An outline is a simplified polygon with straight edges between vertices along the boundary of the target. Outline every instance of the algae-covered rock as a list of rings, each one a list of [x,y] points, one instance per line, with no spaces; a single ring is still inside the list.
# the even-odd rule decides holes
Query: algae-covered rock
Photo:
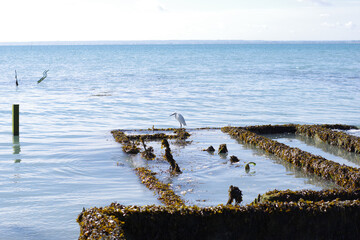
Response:
[[[203,151],[207,151],[207,152],[211,153],[215,152],[215,150],[213,146],[209,146],[207,149],[203,149]]]
[[[230,157],[230,161],[231,163],[235,163],[241,161],[238,159],[239,158],[233,155],[231,156]]]
[[[156,156],[154,153],[154,150],[152,146],[148,147],[146,145],[143,139],[141,137],[141,141],[143,145],[144,149],[144,150],[141,154],[141,156],[147,160],[154,160]]]
[[[226,144],[222,144],[219,146],[218,153],[223,154],[228,153],[228,152]]]
[[[227,204],[227,205],[232,204],[232,203],[235,199],[235,205],[239,205],[242,201],[243,200],[242,197],[242,192],[238,187],[231,185],[229,188],[228,193],[229,191],[229,198]]]
[[[162,147],[166,148],[165,149],[165,153],[164,158],[169,162],[170,166],[170,171],[173,173],[182,173],[178,165],[174,159],[171,153],[170,145],[166,139],[163,139],[162,142]]]

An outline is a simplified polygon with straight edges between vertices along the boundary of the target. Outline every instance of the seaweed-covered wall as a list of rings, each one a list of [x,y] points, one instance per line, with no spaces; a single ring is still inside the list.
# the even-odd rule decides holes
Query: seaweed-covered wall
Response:
[[[354,190],[355,191],[347,190],[337,190],[339,189],[334,190],[330,189],[331,190],[312,191],[314,190],[298,190],[300,191],[284,190],[281,191],[277,190],[273,190],[266,193],[262,195],[259,195],[257,199],[255,199],[253,203],[266,202],[266,201],[275,202],[296,202],[301,200],[318,202],[316,201],[335,201],[356,200],[360,200],[360,189]]]
[[[244,127],[243,129],[253,132],[257,134],[272,134],[291,133],[295,133],[297,129],[296,130],[297,125],[293,124],[288,124],[286,125],[260,125]]]
[[[140,178],[142,183],[148,188],[155,191],[159,194],[159,198],[158,199],[166,205],[171,206],[179,206],[184,205],[184,203],[182,199],[177,195],[174,192],[170,187],[170,185],[168,184],[163,183],[157,179],[154,175],[155,173],[148,169],[143,167],[140,167],[135,169],[136,173],[138,174]]]
[[[233,127],[223,127],[222,131],[226,132],[232,136],[244,142],[252,144],[293,164],[300,167],[307,172],[313,173],[328,180],[332,180],[341,187],[355,189],[360,187],[360,170],[357,168],[350,167],[336,163],[337,162],[330,161],[322,157],[314,155],[296,148],[292,148],[286,145],[259,135],[241,128]]]
[[[195,206],[187,207],[140,206],[125,206],[115,203],[103,208],[93,208],[82,212],[78,220],[81,227],[80,239],[140,239],[144,240],[167,239],[274,239],[357,239],[360,233],[360,202],[356,200],[323,202],[314,202],[301,200],[297,202],[269,202],[242,207],[226,206],[221,205],[214,207],[200,208]]]
[[[340,129],[346,130],[351,129],[356,127],[348,126],[349,127],[338,125],[297,125],[297,133],[303,134],[310,137],[314,137],[332,145],[338,146],[350,152],[360,153],[360,137],[352,136],[340,131],[334,131],[330,129],[330,127]]]
[[[309,190],[293,191],[289,190],[283,191],[274,190],[258,196],[251,204],[240,207],[231,205],[200,208],[196,206],[186,206],[181,198],[175,194],[168,185],[160,182],[149,169],[143,168],[134,169],[147,187],[154,190],[159,194],[159,199],[167,206],[124,206],[114,202],[109,207],[84,209],[77,219],[80,226],[80,239],[270,239],[357,239],[360,233],[360,170],[333,162],[323,158],[266,138],[256,134],[296,133],[314,137],[354,152],[359,153],[360,139],[331,129],[338,129],[347,130],[356,127],[340,125],[289,125],[270,125],[243,127],[223,127],[223,131],[240,140],[254,145],[287,161],[309,172],[333,181],[344,188],[339,190],[333,190],[313,191]],[[113,131],[114,139],[132,150],[137,147],[136,142],[145,135],[128,137],[121,131]],[[176,135],[150,135],[145,139],[150,140],[169,138],[187,138],[188,134],[176,132]]]

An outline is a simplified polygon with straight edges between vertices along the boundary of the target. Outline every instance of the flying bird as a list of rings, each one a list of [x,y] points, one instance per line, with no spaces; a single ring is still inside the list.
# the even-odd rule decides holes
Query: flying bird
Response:
[[[180,124],[180,128],[182,128],[183,125],[186,126],[186,123],[184,118],[181,114],[174,112],[176,113],[171,114],[170,116],[174,115],[177,120],[178,120]]]
[[[47,76],[47,72],[50,70],[45,70],[43,73],[43,77],[38,80],[37,82],[38,84],[44,80]]]

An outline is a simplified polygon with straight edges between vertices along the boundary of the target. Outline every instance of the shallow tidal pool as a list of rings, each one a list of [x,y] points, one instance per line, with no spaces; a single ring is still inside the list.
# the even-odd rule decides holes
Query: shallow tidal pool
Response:
[[[304,173],[299,169],[273,155],[267,153],[250,145],[240,143],[235,139],[231,138],[228,134],[222,133],[220,129],[208,129],[204,130],[188,130],[191,135],[186,141],[180,142],[176,140],[170,140],[170,147],[174,158],[183,173],[173,175],[169,171],[169,163],[165,161],[163,157],[164,151],[161,147],[160,141],[152,141],[146,143],[148,147],[152,146],[157,157],[155,160],[149,161],[143,159],[138,155],[128,155],[127,162],[133,167],[146,166],[153,171],[157,173],[156,176],[163,182],[170,183],[175,193],[182,197],[188,205],[208,206],[212,206],[220,204],[226,204],[228,197],[228,190],[231,185],[239,187],[243,194],[243,200],[242,204],[247,204],[253,201],[258,195],[274,189],[283,190],[289,189],[294,190],[308,189],[315,190],[334,188],[338,188],[338,186],[328,181],[326,181],[314,175]],[[228,154],[218,154],[218,149],[220,144],[227,144]],[[231,163],[229,157],[233,155],[238,157],[240,161],[236,163]],[[213,154],[203,150],[208,148],[210,145],[214,147],[216,151]],[[245,171],[245,164],[253,161],[256,165],[250,164],[250,171]],[[134,132],[129,132],[126,134],[131,134]],[[152,134],[150,132],[141,132],[146,133]]]

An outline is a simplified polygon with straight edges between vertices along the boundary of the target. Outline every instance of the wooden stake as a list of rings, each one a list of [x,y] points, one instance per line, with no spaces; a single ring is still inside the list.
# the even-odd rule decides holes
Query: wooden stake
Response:
[[[13,122],[12,121],[13,125],[12,125],[13,127],[13,136],[19,136],[19,105],[17,104],[13,104],[12,112]]]

